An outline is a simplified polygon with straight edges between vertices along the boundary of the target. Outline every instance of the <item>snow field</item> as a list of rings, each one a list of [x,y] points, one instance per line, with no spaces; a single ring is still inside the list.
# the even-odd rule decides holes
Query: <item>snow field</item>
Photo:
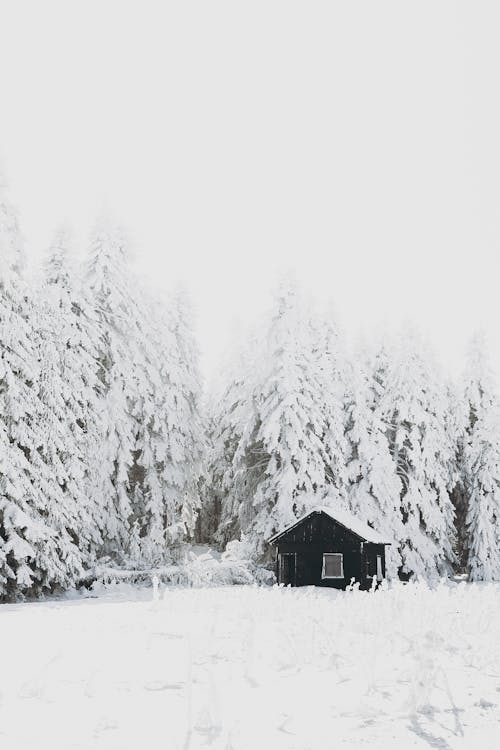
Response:
[[[346,748],[396,749],[423,748],[496,750],[500,742],[500,585],[461,584],[428,589],[424,584],[402,585],[375,593],[240,586],[210,589],[160,588],[156,601],[151,590],[118,585],[92,599],[3,606],[0,610],[0,631],[4,645],[0,675],[0,747],[5,749],[166,750],[212,748],[224,750]]]

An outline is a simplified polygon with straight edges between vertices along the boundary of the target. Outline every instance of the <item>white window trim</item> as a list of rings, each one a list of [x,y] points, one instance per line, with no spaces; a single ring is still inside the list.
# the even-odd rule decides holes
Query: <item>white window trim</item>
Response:
[[[343,553],[338,553],[330,552],[328,553],[323,553],[322,574],[322,579],[344,579]],[[333,555],[340,556],[341,568],[341,575],[337,576],[327,576],[325,573],[325,557],[328,555]]]

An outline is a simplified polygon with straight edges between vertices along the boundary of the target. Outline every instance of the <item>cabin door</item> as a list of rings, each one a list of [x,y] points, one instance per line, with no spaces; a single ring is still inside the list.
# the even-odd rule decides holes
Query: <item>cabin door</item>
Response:
[[[279,583],[294,586],[296,585],[296,553],[279,553]]]

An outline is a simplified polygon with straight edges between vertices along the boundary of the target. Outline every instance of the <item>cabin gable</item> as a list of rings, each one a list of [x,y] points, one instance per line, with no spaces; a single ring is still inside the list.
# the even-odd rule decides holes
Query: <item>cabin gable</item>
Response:
[[[304,544],[311,544],[336,543],[343,545],[347,544],[353,546],[358,546],[362,540],[354,533],[340,524],[323,512],[314,512],[290,529],[279,536],[276,542],[280,547],[289,544],[297,545]]]

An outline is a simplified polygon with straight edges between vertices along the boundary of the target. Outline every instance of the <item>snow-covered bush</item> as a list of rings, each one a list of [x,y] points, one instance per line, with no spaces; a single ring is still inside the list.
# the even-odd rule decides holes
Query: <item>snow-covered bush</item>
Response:
[[[276,581],[273,573],[257,563],[250,557],[246,557],[240,542],[235,542],[225,554],[219,556],[209,549],[205,551],[193,550],[188,547],[184,550],[182,558],[172,564],[154,568],[132,569],[107,565],[97,566],[89,575],[87,580],[107,584],[116,582],[143,583],[149,585],[154,576],[164,584],[194,587],[261,584],[270,586]]]

